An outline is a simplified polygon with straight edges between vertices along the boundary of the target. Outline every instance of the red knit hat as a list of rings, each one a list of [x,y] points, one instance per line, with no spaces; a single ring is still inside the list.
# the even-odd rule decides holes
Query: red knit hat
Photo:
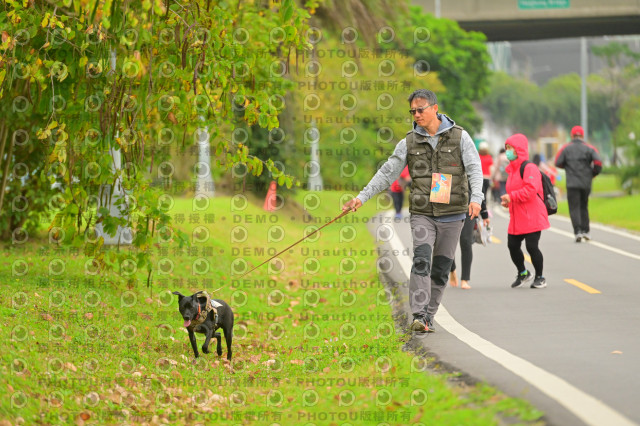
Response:
[[[584,130],[581,126],[577,125],[578,126],[574,126],[571,131],[571,135],[572,137],[579,136],[584,136]]]

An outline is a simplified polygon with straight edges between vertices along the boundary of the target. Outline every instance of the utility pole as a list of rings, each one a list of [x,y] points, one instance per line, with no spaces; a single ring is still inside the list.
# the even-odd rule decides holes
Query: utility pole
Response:
[[[195,135],[198,148],[198,163],[196,166],[196,172],[197,178],[195,195],[200,197],[213,198],[215,193],[215,188],[212,176],[210,156],[210,138],[207,124],[198,128]],[[204,123],[205,119],[204,116],[199,116],[199,120]],[[204,169],[205,173],[202,173],[197,169]]]
[[[122,216],[120,208],[115,202],[124,197],[126,203],[126,195],[122,188],[122,181],[119,176],[114,182],[113,187],[109,184],[101,185],[99,195],[99,207],[106,207],[109,211],[110,216],[121,218]],[[133,234],[130,227],[126,227],[118,226],[116,233],[113,237],[108,234],[104,231],[102,223],[98,223],[95,228],[97,235],[103,237],[105,245],[127,244],[131,244],[133,240]],[[122,167],[121,152],[110,146],[109,153],[113,160],[111,169],[111,173],[115,175]],[[116,50],[112,47],[110,58],[111,72],[116,73]],[[120,137],[117,131],[115,137]]]
[[[316,126],[315,120],[312,120],[311,127],[312,131],[310,133],[312,136],[311,142],[310,163],[310,172],[308,178],[308,190],[313,191],[323,191],[323,181],[320,168],[319,145],[320,134]]]
[[[441,0],[435,0],[435,17],[439,19],[440,17],[441,19]]]
[[[581,53],[580,57],[581,61],[581,126],[583,127],[585,140],[589,139],[588,138],[588,119],[587,96],[587,88],[588,66],[588,56],[587,41],[586,37],[581,37]]]

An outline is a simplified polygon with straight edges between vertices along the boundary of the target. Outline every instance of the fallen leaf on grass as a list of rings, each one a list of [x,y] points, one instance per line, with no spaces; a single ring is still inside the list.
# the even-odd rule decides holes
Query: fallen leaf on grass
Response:
[[[218,394],[213,394],[210,399],[212,403],[221,403],[225,402],[225,398],[222,396]]]
[[[422,406],[419,410],[419,412],[411,419],[410,424],[414,424],[418,422],[421,418],[423,414],[423,411]]]
[[[302,360],[291,360],[290,363],[292,364],[299,365],[303,365],[304,363],[304,361]]]
[[[272,365],[276,363],[276,360],[272,359],[270,359],[261,363],[263,364],[261,365],[265,365],[268,366]]]
[[[300,286],[300,284],[298,280],[293,279],[288,282],[289,289],[292,291],[296,291]]]
[[[85,318],[91,320],[89,319],[93,319],[93,314],[90,312],[86,312],[84,316]]]

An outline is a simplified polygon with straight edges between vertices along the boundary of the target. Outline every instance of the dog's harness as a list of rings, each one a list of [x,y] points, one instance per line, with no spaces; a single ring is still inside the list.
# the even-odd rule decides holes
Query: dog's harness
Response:
[[[191,324],[186,328],[190,329],[194,329],[201,324],[205,322],[208,316],[209,312],[213,311],[214,320],[214,324],[217,324],[218,318],[217,308],[221,307],[223,305],[213,300],[212,300],[209,294],[205,291],[198,291],[194,295],[198,301],[198,314],[195,319],[191,321]],[[206,298],[205,307],[202,311],[199,299],[202,297]]]

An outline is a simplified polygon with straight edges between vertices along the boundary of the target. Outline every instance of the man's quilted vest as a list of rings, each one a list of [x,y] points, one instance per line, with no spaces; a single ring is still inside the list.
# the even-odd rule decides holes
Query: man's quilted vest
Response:
[[[410,194],[410,213],[421,214],[435,217],[454,214],[464,213],[468,212],[469,198],[469,187],[467,175],[463,165],[460,145],[462,132],[462,127],[455,125],[453,127],[441,134],[435,151],[427,141],[427,137],[417,134],[413,130],[407,133],[406,141],[407,151],[407,160],[412,182]],[[432,180],[432,173],[452,174],[451,196],[449,204],[429,202]]]

